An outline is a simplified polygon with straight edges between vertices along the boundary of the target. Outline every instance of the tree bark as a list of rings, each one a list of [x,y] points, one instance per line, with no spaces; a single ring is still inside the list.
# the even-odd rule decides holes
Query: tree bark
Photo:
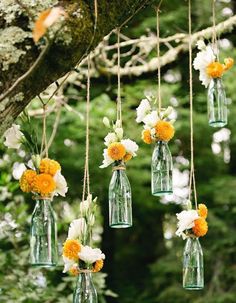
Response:
[[[77,64],[92,50],[96,47],[101,40],[113,29],[120,26],[138,10],[147,4],[151,4],[152,0],[98,0],[98,17],[96,31],[94,35],[94,4],[93,0],[70,1],[59,1],[59,5],[63,6],[68,15],[61,30],[55,39],[51,43],[42,59],[28,76],[15,87],[7,97],[0,101],[0,135],[7,129],[33,98],[45,89],[51,84],[71,70]],[[4,57],[1,58],[2,50],[0,44],[0,66],[1,70],[0,77],[0,100],[18,79],[30,69],[39,56],[41,51],[39,46],[35,45],[32,39],[27,37],[18,47],[23,50],[24,54],[22,54],[17,62],[9,64],[7,68],[3,69]],[[0,22],[1,28],[0,33],[12,26],[29,33],[27,8],[22,8],[22,13],[17,15],[10,25],[4,18],[4,12],[0,11]]]

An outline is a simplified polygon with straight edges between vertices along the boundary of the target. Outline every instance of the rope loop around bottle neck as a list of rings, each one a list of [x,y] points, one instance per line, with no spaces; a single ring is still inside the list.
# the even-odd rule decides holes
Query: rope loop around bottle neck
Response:
[[[48,197],[38,196],[32,196],[32,199],[35,200],[46,200],[52,202],[53,198],[52,200],[52,197]]]
[[[112,168],[113,173],[114,171],[123,170],[124,170],[125,172],[126,168],[125,166],[121,164],[122,165],[117,165]]]

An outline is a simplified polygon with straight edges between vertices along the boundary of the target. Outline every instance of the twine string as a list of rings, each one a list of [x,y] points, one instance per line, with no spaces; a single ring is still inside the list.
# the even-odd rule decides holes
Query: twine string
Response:
[[[189,0],[188,3],[188,13],[189,33],[189,40],[188,38],[189,44],[189,89],[190,109],[190,145],[191,155],[190,168],[189,189],[189,200],[191,200],[191,196],[192,186],[193,185],[194,198],[195,204],[195,208],[197,209],[198,208],[197,197],[197,193],[195,176],[194,167],[194,148],[193,127],[193,89],[192,68],[192,28],[191,21],[192,23],[191,14],[191,0]]]
[[[219,57],[218,46],[217,40],[216,25],[216,21],[215,4],[216,0],[212,0],[212,18],[213,22],[212,37],[212,41],[213,51],[214,51],[218,61],[219,61]]]
[[[117,92],[117,121],[119,120],[122,128],[122,109],[121,92],[121,83],[120,66],[120,28],[117,28],[117,85],[118,83]]]
[[[90,115],[90,66],[91,64],[90,55],[88,55],[88,61],[87,59],[88,64],[87,71],[87,87],[86,106],[86,145],[85,158],[84,175],[83,186],[82,201],[84,201],[86,192],[87,190],[87,195],[91,194],[90,193],[90,185],[89,166],[89,135]]]
[[[161,71],[160,54],[160,15],[159,17],[160,12],[160,8],[162,1],[163,0],[161,0],[159,4],[156,8],[156,27],[157,39],[156,44],[158,64],[158,76],[157,74],[158,79],[157,96],[157,102],[158,110],[159,114],[160,114],[162,106],[161,97]]]

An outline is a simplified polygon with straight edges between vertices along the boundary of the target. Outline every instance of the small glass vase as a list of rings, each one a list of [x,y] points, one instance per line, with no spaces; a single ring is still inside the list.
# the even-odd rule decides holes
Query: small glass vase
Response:
[[[132,226],[132,199],[131,188],[130,183],[126,174],[125,167],[124,165],[118,165],[113,167],[113,174],[110,182],[109,189],[109,223],[110,227],[115,228],[127,228]]]
[[[222,127],[226,125],[227,125],[227,103],[226,96],[223,84],[221,78],[215,78],[211,80],[211,81],[208,88],[208,109],[209,125],[213,127]]]
[[[158,141],[155,147],[153,153],[152,158],[151,171],[152,169],[151,175],[152,195],[157,196],[161,196],[174,193],[173,192],[172,185],[172,174],[173,166],[171,153],[168,146],[167,142],[162,141]]]
[[[41,198],[37,199],[36,197],[36,204],[32,216],[31,220],[30,237],[30,252],[31,264],[32,266],[47,267],[51,267],[56,266],[58,257],[57,246],[57,229],[55,215],[51,205],[51,200],[47,198],[43,199]]]
[[[80,273],[78,276],[75,290],[74,291],[73,299],[73,303],[97,303],[98,301],[97,297],[97,293],[92,280],[92,275],[90,272]]]
[[[201,246],[198,238],[188,238],[184,249],[183,258],[183,288],[189,290],[200,290],[204,288],[204,273],[203,254]]]

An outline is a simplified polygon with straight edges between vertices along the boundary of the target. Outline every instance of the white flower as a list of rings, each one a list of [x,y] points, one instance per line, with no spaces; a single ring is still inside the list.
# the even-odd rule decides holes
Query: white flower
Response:
[[[20,126],[15,124],[13,124],[12,127],[5,131],[4,135],[5,137],[4,145],[10,148],[17,149],[19,149],[21,145],[22,141],[24,137],[24,135],[20,130]]]
[[[108,133],[106,137],[104,139],[104,143],[107,147],[108,146],[112,143],[117,141],[118,139],[115,133],[113,131],[112,133]]]
[[[179,236],[183,236],[184,239],[184,231],[185,231],[194,227],[194,221],[199,218],[199,216],[196,210],[185,210],[181,212],[177,214],[176,214],[178,221],[177,225],[178,227],[177,232],[176,230],[176,235]]]
[[[56,189],[54,193],[57,197],[57,195],[61,195],[61,196],[65,197],[66,193],[67,193],[68,189],[67,183],[64,177],[61,173],[62,172],[58,171],[57,172],[53,178],[56,184]]]
[[[106,117],[104,117],[103,120],[103,124],[108,128],[110,128],[110,122],[108,118]]]
[[[81,219],[76,219],[71,222],[68,233],[68,239],[75,239],[79,238],[84,234],[86,233],[87,229],[87,227],[86,222],[84,218],[79,218]]]
[[[107,167],[114,162],[114,160],[110,158],[108,154],[108,150],[106,149],[104,149],[103,154],[104,159],[103,160],[103,164],[100,166],[98,167],[103,168]]]
[[[127,153],[131,154],[133,157],[137,155],[136,153],[139,147],[137,146],[139,145],[135,144],[137,143],[129,139],[123,139],[125,140],[121,140],[121,144],[124,145],[125,148]]]
[[[67,258],[68,257],[63,256],[64,266],[63,273],[65,273],[71,269],[72,267],[76,265],[75,261]]]
[[[152,111],[150,114],[146,115],[146,116],[143,120],[144,124],[145,124],[149,127],[151,127],[149,128],[155,127],[155,126],[160,119],[158,115],[157,111]]]
[[[115,127],[115,132],[119,140],[121,140],[123,137],[123,128],[119,127],[117,127],[116,129]]]
[[[210,63],[214,62],[216,57],[211,46],[209,45],[205,48],[206,49],[199,52],[193,62],[193,66],[195,70],[199,70],[200,74],[199,73],[199,78],[203,85],[206,87],[208,86],[211,80],[211,78],[207,73],[207,67]]]
[[[204,40],[200,39],[202,40],[198,40],[196,44],[197,48],[200,50],[204,50],[206,48],[206,44],[205,44]]]
[[[105,259],[105,256],[100,249],[96,248],[94,249],[88,246],[83,246],[78,254],[79,258],[86,263],[91,264],[99,260],[101,260]]]
[[[148,100],[146,99],[142,99],[144,100],[141,100],[140,104],[136,110],[137,111],[137,115],[136,122],[138,123],[142,122],[145,117],[149,114],[151,110],[151,106]]]
[[[171,115],[173,111],[173,107],[172,106],[168,106],[167,109],[164,110],[163,114],[163,118],[166,118]]]
[[[26,167],[23,163],[15,162],[13,166],[13,169],[12,174],[14,178],[14,179],[19,180],[24,172],[27,168]]]

